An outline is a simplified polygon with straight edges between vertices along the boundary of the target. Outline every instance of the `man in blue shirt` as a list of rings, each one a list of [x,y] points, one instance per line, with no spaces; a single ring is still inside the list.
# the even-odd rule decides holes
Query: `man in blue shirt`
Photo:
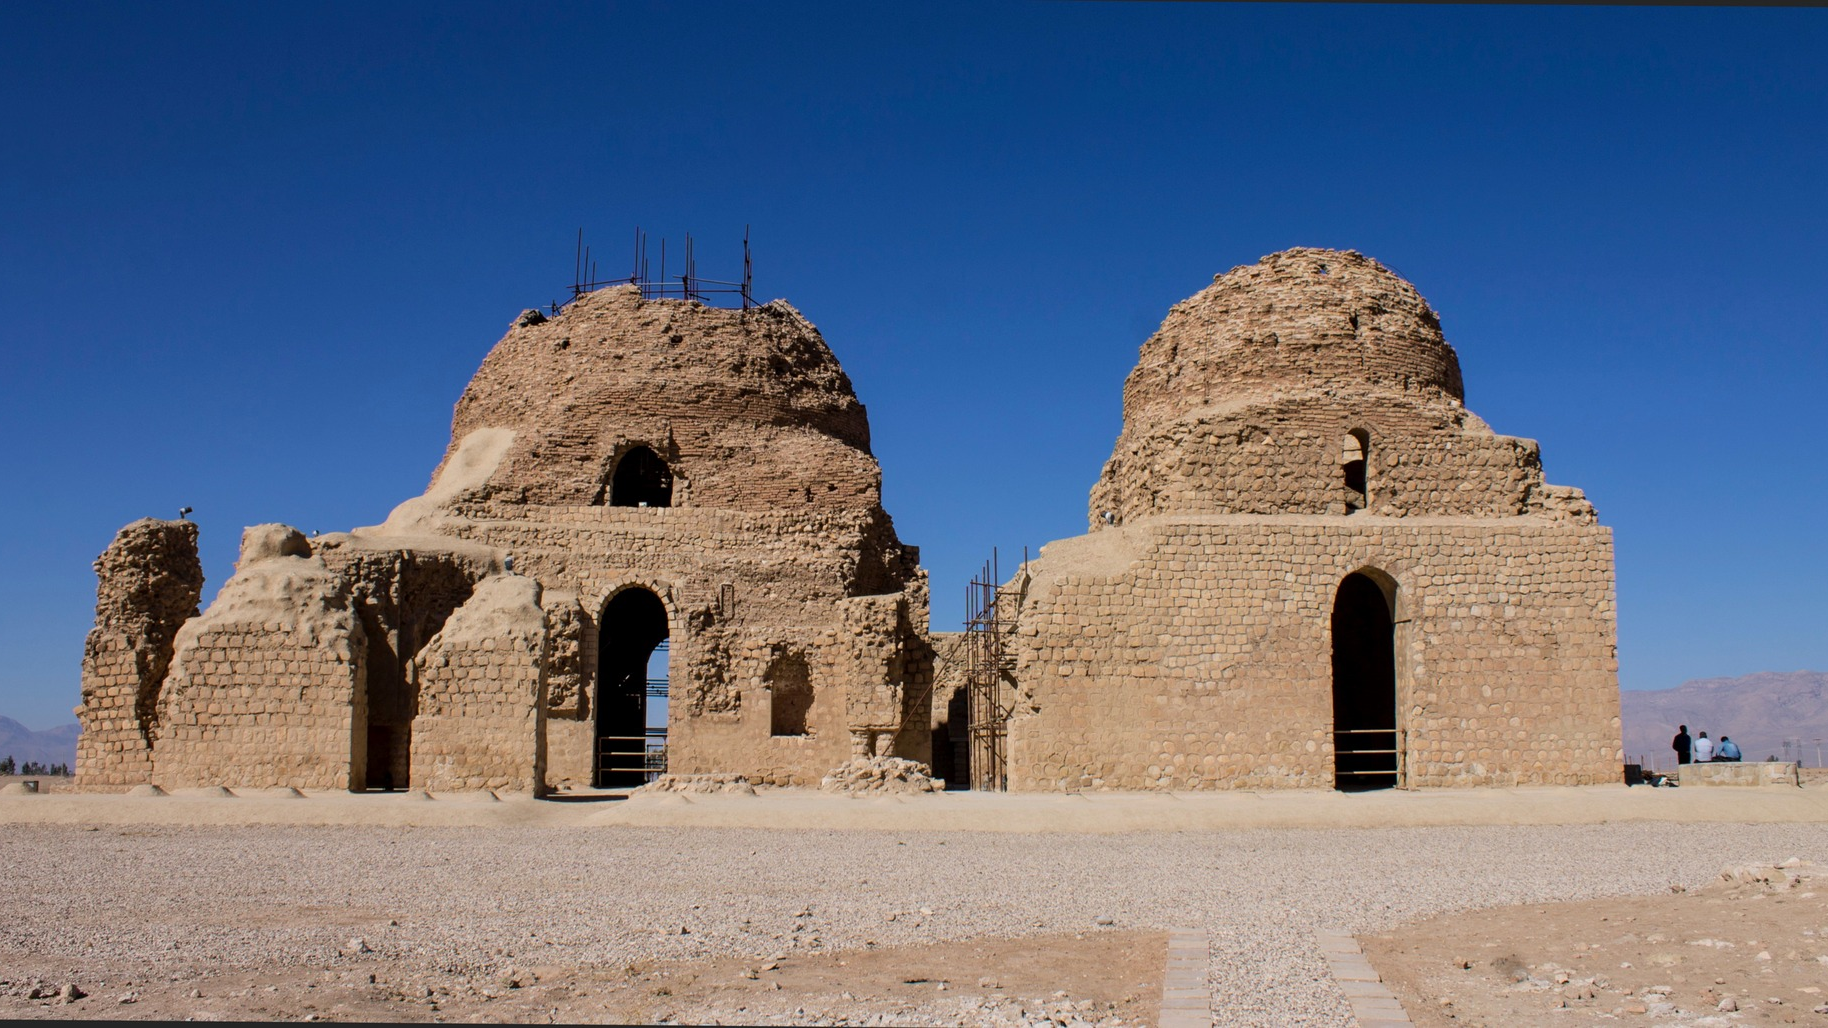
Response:
[[[1738,746],[1731,741],[1730,737],[1722,736],[1721,740],[1714,758],[1717,761],[1737,762],[1741,760],[1741,752]]]

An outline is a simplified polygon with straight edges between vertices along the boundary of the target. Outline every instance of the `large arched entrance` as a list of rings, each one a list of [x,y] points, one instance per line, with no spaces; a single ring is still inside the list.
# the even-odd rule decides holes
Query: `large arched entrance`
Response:
[[[1395,787],[1398,783],[1399,759],[1393,607],[1394,592],[1363,571],[1347,575],[1338,588],[1332,614],[1332,684],[1336,789],[1352,791]]]
[[[599,623],[595,763],[595,784],[600,787],[639,786],[665,769],[668,622],[665,607],[654,593],[642,588],[630,588],[616,594],[606,605]]]

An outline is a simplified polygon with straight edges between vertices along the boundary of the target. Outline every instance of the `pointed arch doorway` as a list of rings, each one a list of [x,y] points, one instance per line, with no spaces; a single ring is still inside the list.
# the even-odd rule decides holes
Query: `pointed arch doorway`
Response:
[[[594,786],[600,787],[640,786],[665,769],[669,627],[665,605],[652,591],[638,587],[622,590],[607,602],[599,622]]]
[[[1332,615],[1332,684],[1335,787],[1341,791],[1361,791],[1396,787],[1400,782],[1400,738],[1397,722],[1394,601],[1396,584],[1380,573],[1360,571],[1346,576],[1337,590]]]

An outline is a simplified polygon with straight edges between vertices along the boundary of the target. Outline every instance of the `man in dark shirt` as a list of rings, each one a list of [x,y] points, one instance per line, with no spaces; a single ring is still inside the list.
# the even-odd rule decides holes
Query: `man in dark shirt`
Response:
[[[1691,740],[1685,724],[1679,726],[1679,731],[1672,741],[1672,747],[1675,751],[1679,765],[1685,765],[1691,762]]]

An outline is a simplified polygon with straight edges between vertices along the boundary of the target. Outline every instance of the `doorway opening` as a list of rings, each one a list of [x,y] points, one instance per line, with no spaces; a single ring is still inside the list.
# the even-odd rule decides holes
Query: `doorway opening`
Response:
[[[630,588],[615,595],[605,607],[599,626],[594,785],[598,787],[639,786],[665,772],[669,669],[669,628],[665,607],[655,593],[643,588]]]
[[[1364,572],[1354,572],[1341,581],[1332,612],[1332,681],[1335,787],[1343,792],[1396,787],[1399,783],[1400,752],[1397,713],[1393,592]]]

